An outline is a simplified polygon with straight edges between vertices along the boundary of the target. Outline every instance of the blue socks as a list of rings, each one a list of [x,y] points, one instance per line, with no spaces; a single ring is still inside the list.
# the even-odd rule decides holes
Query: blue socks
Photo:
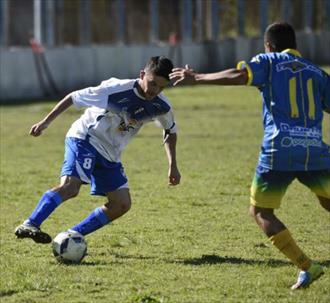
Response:
[[[60,205],[62,201],[62,197],[56,192],[50,190],[46,192],[45,192],[43,196],[41,198],[38,204],[28,219],[28,222],[37,227],[39,227],[45,219],[47,219],[52,212]]]
[[[47,219],[52,212],[61,204],[62,200],[61,196],[56,192],[49,190],[42,196],[38,204],[26,222],[35,226],[39,228],[43,221]],[[91,233],[102,227],[110,222],[110,220],[104,212],[102,208],[100,207],[94,210],[91,214],[78,224],[71,228],[71,229],[76,231],[84,235]]]
[[[83,235],[86,235],[91,233],[102,227],[107,224],[110,223],[110,220],[101,207],[99,207],[94,210],[91,214],[82,221],[70,229],[78,232]]]

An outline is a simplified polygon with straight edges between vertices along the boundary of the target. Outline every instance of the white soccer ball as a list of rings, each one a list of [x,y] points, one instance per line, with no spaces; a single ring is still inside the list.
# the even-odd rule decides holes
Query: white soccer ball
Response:
[[[79,233],[75,231],[65,231],[58,234],[53,240],[52,245],[53,249],[53,253],[55,257],[59,262],[66,263],[80,263],[87,253],[87,243],[84,238],[84,236]]]

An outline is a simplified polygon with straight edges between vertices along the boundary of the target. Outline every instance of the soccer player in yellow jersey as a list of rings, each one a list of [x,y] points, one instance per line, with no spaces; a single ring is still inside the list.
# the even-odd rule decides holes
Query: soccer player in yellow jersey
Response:
[[[330,212],[330,147],[322,141],[322,123],[324,112],[330,112],[330,79],[329,75],[309,61],[302,58],[297,48],[294,29],[287,23],[276,22],[267,27],[264,37],[265,52],[256,56],[249,62],[240,62],[237,67],[219,72],[208,74],[200,74],[189,68],[175,68],[170,76],[176,86],[180,83],[195,84],[240,85],[251,85],[256,87],[260,90],[263,102],[263,114],[264,136],[255,175],[251,188],[251,198],[250,213],[273,244],[295,264],[300,270],[297,282],[293,285],[292,289],[304,288],[308,286],[323,274],[323,267],[313,262],[299,247],[284,224],[275,215],[273,210],[280,207],[281,201],[289,184],[296,179],[311,189],[316,195],[323,208]]]

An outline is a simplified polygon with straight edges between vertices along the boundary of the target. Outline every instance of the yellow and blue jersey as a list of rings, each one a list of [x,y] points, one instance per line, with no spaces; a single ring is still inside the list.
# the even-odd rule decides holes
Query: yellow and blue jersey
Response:
[[[256,56],[249,62],[238,62],[238,68],[246,68],[248,72],[248,84],[256,87],[260,90],[263,101],[263,116],[264,136],[259,157],[259,165],[267,169],[282,171],[305,171],[330,169],[330,147],[322,141],[322,129],[323,111],[330,112],[330,78],[328,74],[307,60],[303,59],[297,50],[289,49],[279,53],[263,53]]]

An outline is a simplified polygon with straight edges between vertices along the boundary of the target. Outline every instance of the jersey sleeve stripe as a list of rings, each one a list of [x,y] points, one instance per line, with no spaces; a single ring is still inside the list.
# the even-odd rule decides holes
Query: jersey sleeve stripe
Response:
[[[251,68],[246,62],[247,61],[239,61],[237,65],[237,69],[241,69],[246,68],[248,73],[248,80],[246,84],[246,85],[250,86],[252,84],[253,78],[253,74]]]

